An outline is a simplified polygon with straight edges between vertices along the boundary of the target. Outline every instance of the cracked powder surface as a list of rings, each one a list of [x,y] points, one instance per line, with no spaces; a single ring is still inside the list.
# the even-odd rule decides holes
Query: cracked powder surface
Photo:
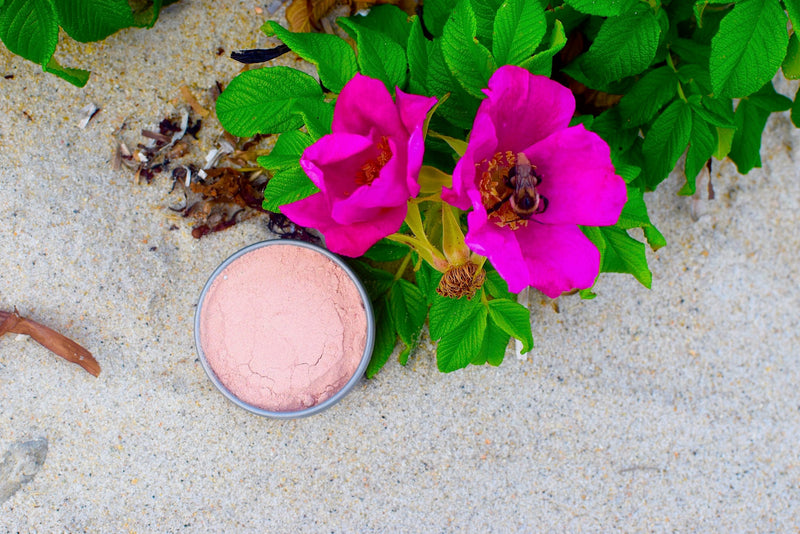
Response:
[[[282,412],[299,410],[319,404],[339,391],[356,372],[365,348],[367,327],[366,311],[356,285],[343,269],[324,255],[314,250],[283,242],[279,244],[257,248],[237,258],[218,275],[207,292],[201,307],[200,328],[201,346],[209,365],[225,387],[241,400],[263,409]]]

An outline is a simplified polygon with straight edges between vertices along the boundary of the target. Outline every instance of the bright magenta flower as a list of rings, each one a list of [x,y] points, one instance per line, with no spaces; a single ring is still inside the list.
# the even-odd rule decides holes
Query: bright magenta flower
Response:
[[[357,74],[342,90],[336,102],[331,134],[324,136],[305,150],[299,163],[320,191],[304,199],[281,207],[281,211],[297,224],[318,229],[325,237],[326,245],[331,251],[353,257],[360,256],[376,242],[399,229],[406,215],[408,199],[419,193],[418,177],[424,153],[423,125],[427,114],[436,102],[435,98],[408,94],[396,89],[396,103],[382,82]]]
[[[533,75],[520,67],[503,66],[493,74],[485,91],[487,97],[479,107],[466,152],[454,169],[452,189],[443,189],[443,199],[462,209],[474,208],[468,216],[467,245],[475,252],[487,257],[515,293],[531,285],[553,298],[570,289],[591,287],[599,271],[600,253],[577,225],[603,226],[616,224],[627,198],[626,185],[611,163],[609,147],[601,138],[581,125],[568,127],[575,109],[575,99],[568,89],[545,77]]]

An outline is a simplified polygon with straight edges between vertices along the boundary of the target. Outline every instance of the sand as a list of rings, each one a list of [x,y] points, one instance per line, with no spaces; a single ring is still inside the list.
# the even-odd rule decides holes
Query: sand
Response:
[[[196,357],[192,335],[193,307],[207,277],[222,260],[243,246],[270,237],[262,221],[253,220],[197,242],[184,222],[169,217],[169,181],[136,186],[129,171],[110,168],[116,132],[135,144],[139,131],[181,108],[179,86],[186,84],[202,100],[217,80],[227,82],[239,68],[225,56],[233,49],[266,44],[255,1],[184,1],[167,9],[152,30],[125,30],[96,45],[64,44],[57,53],[62,64],[93,69],[88,87],[79,90],[0,50],[0,86],[0,310],[13,308],[78,340],[93,352],[103,368],[98,379],[52,355],[29,339],[0,338],[0,457],[32,440],[47,440],[46,458],[31,480],[0,505],[0,531],[187,532],[412,532],[609,531],[614,530],[789,531],[800,527],[800,396],[798,224],[800,205],[800,136],[784,113],[771,118],[762,151],[763,168],[741,177],[729,161],[713,168],[717,199],[712,202],[677,197],[682,180],[676,173],[648,198],[652,217],[670,244],[650,257],[654,285],[650,291],[619,275],[606,275],[598,282],[595,301],[561,297],[559,313],[537,296],[532,311],[536,348],[526,361],[509,354],[502,368],[473,368],[446,375],[438,373],[427,340],[405,368],[392,361],[375,379],[362,382],[346,399],[323,414],[297,421],[274,421],[254,416],[234,406],[213,388]],[[83,131],[78,127],[79,110],[89,102],[102,109]],[[213,148],[213,124],[209,120],[205,148]],[[782,93],[794,95],[794,86],[780,85]],[[694,222],[692,205],[705,214]]]

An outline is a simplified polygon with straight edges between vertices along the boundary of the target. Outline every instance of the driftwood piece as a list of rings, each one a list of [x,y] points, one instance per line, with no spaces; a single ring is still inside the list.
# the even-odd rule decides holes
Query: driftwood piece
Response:
[[[98,363],[88,350],[61,334],[47,327],[29,319],[20,316],[15,308],[14,312],[0,311],[0,336],[6,333],[15,333],[28,335],[46,348],[70,362],[78,364],[95,377],[100,374],[100,367]]]

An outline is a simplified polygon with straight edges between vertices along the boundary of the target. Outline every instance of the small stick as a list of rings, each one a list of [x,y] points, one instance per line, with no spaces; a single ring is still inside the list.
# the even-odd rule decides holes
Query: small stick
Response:
[[[47,327],[29,319],[20,316],[15,308],[14,312],[0,311],[0,336],[8,332],[28,335],[47,349],[70,362],[78,364],[95,377],[100,374],[100,366],[90,352],[70,339]]]

